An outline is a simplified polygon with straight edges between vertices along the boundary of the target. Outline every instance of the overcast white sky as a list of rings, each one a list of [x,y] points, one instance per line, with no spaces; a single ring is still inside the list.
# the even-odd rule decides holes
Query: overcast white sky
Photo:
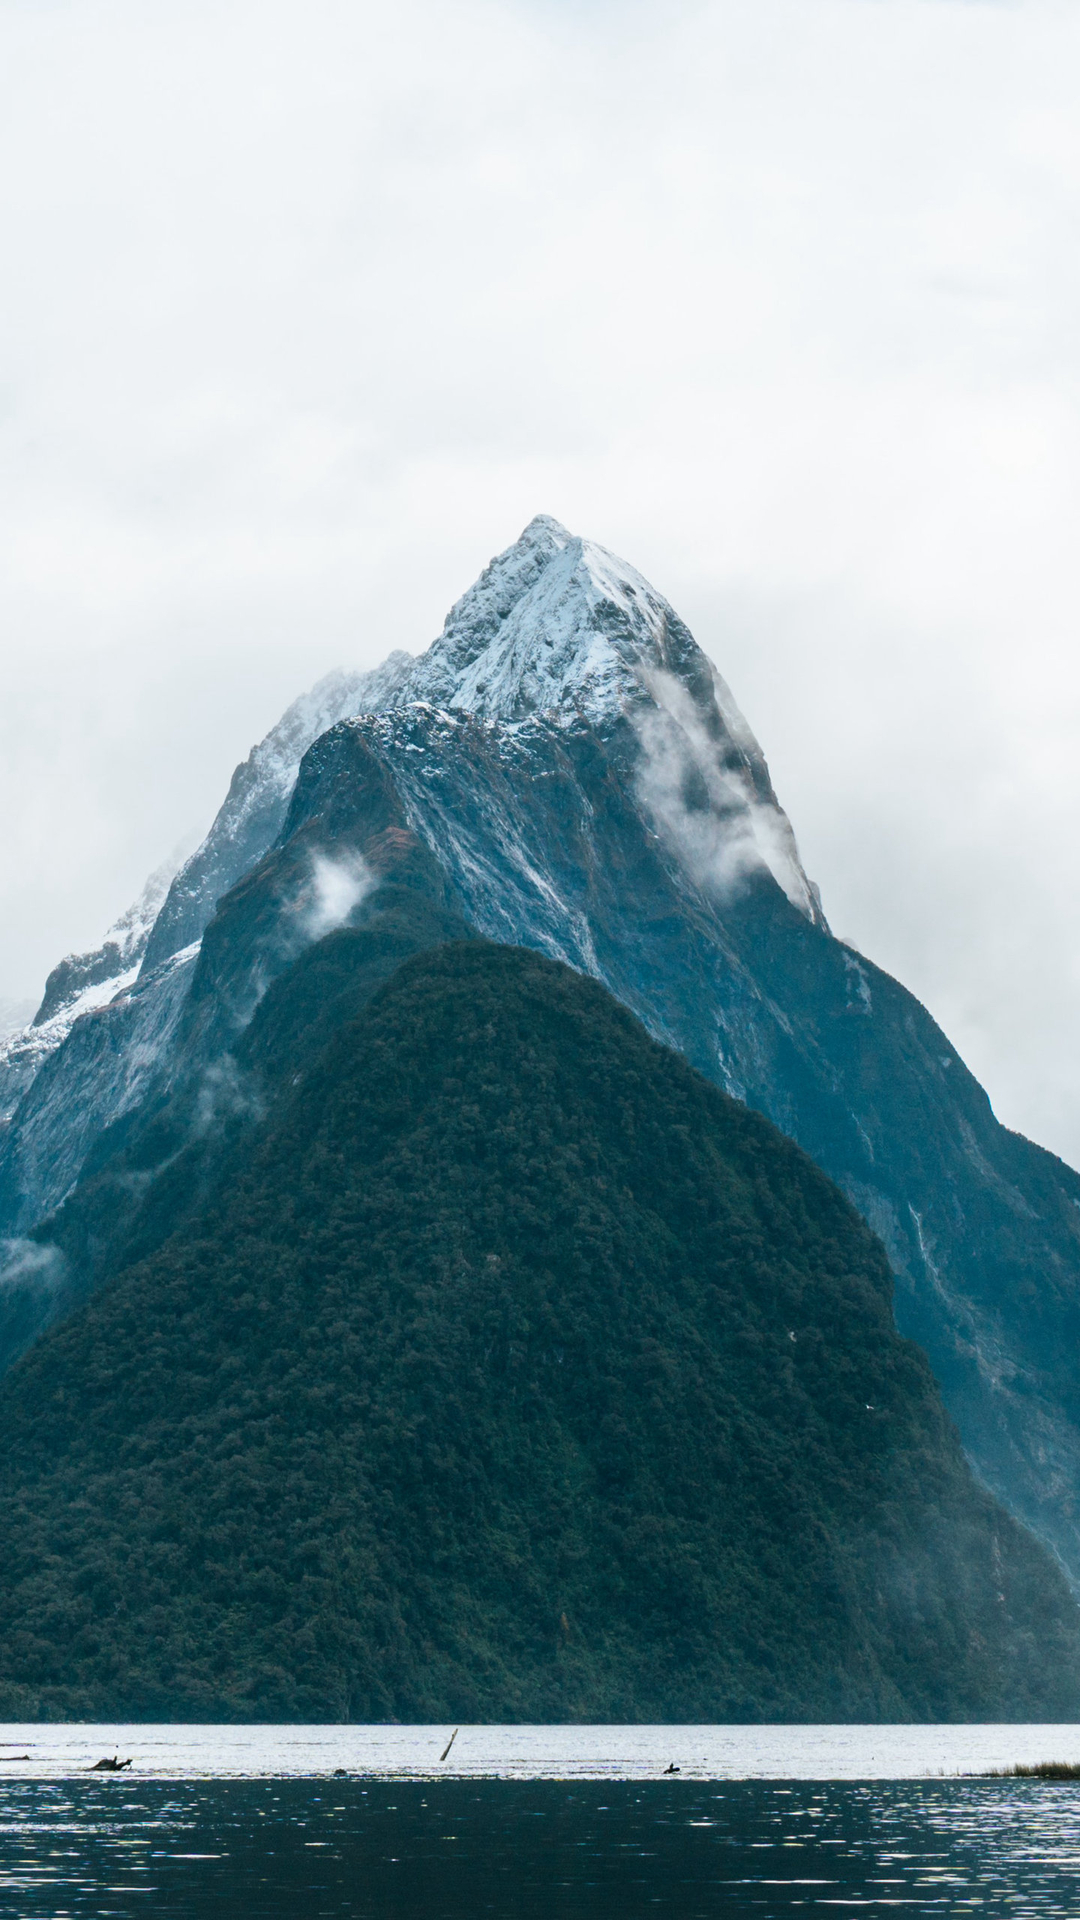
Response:
[[[176,841],[209,823],[235,764],[295,694],[335,664],[373,664],[395,645],[420,651],[481,565],[540,510],[632,559],[679,608],[725,673],[759,736],[834,927],[919,992],[984,1081],[1000,1116],[1080,1164],[1080,652],[1080,6],[1066,0],[446,0],[0,0],[0,999],[32,997],[61,952],[94,943]]]

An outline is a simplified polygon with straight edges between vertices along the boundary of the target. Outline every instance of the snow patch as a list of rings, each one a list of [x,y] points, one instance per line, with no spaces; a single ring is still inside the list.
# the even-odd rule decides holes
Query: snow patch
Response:
[[[412,655],[396,650],[378,667],[367,672],[333,672],[295,702],[234,773],[228,793],[207,836],[175,876],[147,943],[145,969],[150,973],[176,949],[202,935],[221,897],[267,853],[283,827],[302,758],[316,739],[343,720],[398,704],[397,691],[416,665]]]
[[[727,895],[752,871],[769,871],[795,907],[815,924],[824,924],[819,901],[802,868],[790,823],[772,796],[762,753],[726,685],[665,600],[634,568],[593,543],[576,538],[548,516],[538,516],[455,605],[433,647],[409,665],[389,691],[386,707],[451,709],[513,729],[535,718],[564,727],[583,722],[607,731],[628,716],[644,750],[639,786],[642,801],[696,883]]]

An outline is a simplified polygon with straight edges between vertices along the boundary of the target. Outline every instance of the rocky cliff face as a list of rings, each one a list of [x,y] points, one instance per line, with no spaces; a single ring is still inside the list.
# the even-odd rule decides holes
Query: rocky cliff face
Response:
[[[353,924],[384,880],[394,847],[422,848],[453,910],[488,939],[535,948],[600,979],[650,1027],[728,1091],[769,1116],[837,1180],[885,1242],[897,1280],[896,1318],[927,1350],[972,1459],[989,1486],[1052,1546],[1080,1582],[1080,1397],[1075,1357],[1080,1326],[1080,1176],[996,1123],[986,1097],[924,1009],[895,982],[830,934],[758,746],[730,694],[677,615],[633,569],[540,518],[455,607],[438,642],[416,661],[400,655],[298,723],[288,750],[262,746],[239,773],[208,841],[174,883],[148,942],[138,985],[75,1027],[12,1118],[0,1176],[6,1232],[25,1235],[111,1147],[108,1126],[185,1088],[192,1114],[200,1075],[218,1075],[269,985],[333,927]]]

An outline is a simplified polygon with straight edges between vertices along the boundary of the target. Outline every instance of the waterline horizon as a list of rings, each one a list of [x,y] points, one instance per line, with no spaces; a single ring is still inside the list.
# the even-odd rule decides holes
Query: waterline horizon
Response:
[[[349,1777],[377,1780],[461,1779],[643,1781],[676,1776],[687,1781],[875,1781],[981,1777],[1019,1765],[1080,1761],[1080,1723],[668,1725],[459,1725],[448,1758],[441,1758],[455,1727],[450,1723],[419,1725],[118,1723],[42,1722],[0,1723],[0,1780],[61,1779],[89,1771],[104,1757],[132,1761],[122,1779],[231,1779]]]

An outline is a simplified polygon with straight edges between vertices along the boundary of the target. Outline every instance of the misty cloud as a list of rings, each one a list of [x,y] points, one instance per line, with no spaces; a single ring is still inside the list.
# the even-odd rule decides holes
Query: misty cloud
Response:
[[[304,949],[347,923],[356,910],[381,882],[359,853],[347,848],[334,854],[321,849],[308,852],[298,875],[291,876],[291,894],[282,901],[268,940],[254,951],[243,980],[232,987],[232,1015],[239,1029],[247,1025],[273,980],[297,959]],[[228,1102],[232,1096],[224,1083],[219,1089],[208,1087],[206,1092],[211,1118],[217,1102]]]
[[[225,1054],[206,1068],[200,1080],[192,1128],[195,1137],[202,1137],[224,1122],[235,1119],[241,1119],[255,1123],[263,1118],[265,1106],[259,1084],[252,1074],[243,1072],[231,1054]]]
[[[301,909],[301,923],[304,941],[313,942],[346,923],[354,911],[379,884],[378,878],[358,853],[346,853],[336,856],[318,852],[313,857],[309,892]]]
[[[43,1244],[23,1238],[0,1239],[0,1297],[20,1291],[47,1296],[56,1291],[65,1278],[67,1262],[60,1249],[50,1244]]]
[[[725,765],[687,689],[675,676],[654,670],[645,677],[658,708],[638,710],[631,716],[644,752],[637,776],[639,796],[671,848],[699,886],[723,896],[731,895],[748,875],[766,869],[798,909],[813,918],[816,906],[802,870],[791,826],[779,809],[760,800],[742,770]]]
[[[0,1043],[28,1026],[34,1015],[37,1003],[31,1000],[14,1001],[10,1000],[0,1000]]]

